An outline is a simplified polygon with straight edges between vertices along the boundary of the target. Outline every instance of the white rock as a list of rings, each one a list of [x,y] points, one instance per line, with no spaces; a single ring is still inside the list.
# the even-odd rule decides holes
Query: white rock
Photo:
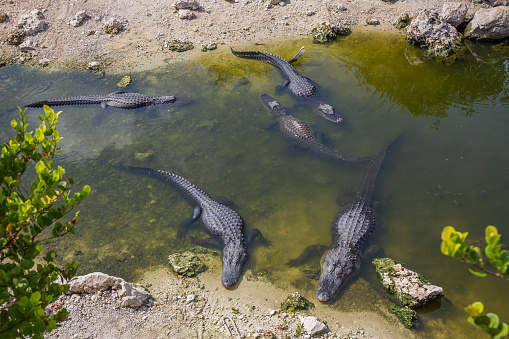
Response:
[[[85,11],[80,11],[76,13],[74,17],[74,18],[68,23],[74,27],[76,27],[80,25],[83,21],[84,19],[88,17],[88,16]]]
[[[448,2],[443,5],[441,13],[441,17],[448,23],[455,27],[459,26],[461,24],[465,21],[465,16],[468,10],[467,6],[463,3],[453,2]]]
[[[327,330],[327,326],[323,323],[319,321],[316,317],[312,316],[308,316],[304,317],[299,315],[299,318],[305,332],[312,336],[321,333],[326,330]]]
[[[44,16],[40,10],[35,10],[28,14],[22,15],[18,23],[18,28],[23,28],[28,35],[34,34],[43,30],[46,24],[43,20]]]
[[[69,281],[70,288],[68,293],[95,293],[98,291],[103,291],[109,289],[109,288],[116,289],[119,287],[123,279],[110,276],[101,272],[95,272],[83,276],[79,276],[75,277]]]
[[[22,52],[27,52],[33,50],[35,50],[37,46],[37,43],[30,39],[26,39],[24,42],[19,45],[21,53]]]
[[[179,10],[178,11],[178,17],[181,19],[186,19],[188,20],[193,19],[196,17],[194,13],[191,10],[187,9],[181,9]]]
[[[475,14],[472,20],[468,25],[465,32],[465,35],[471,38],[478,39],[503,39],[509,36],[509,6],[501,6],[487,9],[479,9]]]
[[[269,314],[271,315],[269,316],[272,316],[276,314],[276,310],[270,310]]]
[[[186,302],[190,302],[194,301],[196,296],[194,295],[188,295],[186,299]]]

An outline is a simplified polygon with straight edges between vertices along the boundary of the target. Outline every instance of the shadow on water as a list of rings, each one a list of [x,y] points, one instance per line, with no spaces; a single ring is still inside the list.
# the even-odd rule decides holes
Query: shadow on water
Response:
[[[153,95],[172,95],[195,98],[194,104],[179,107],[159,106],[132,111],[112,110],[96,125],[93,120],[102,110],[94,106],[69,106],[61,108],[59,131],[63,137],[58,162],[76,182],[77,189],[86,183],[92,187],[92,194],[80,207],[80,222],[76,235],[53,245],[62,263],[76,258],[80,263],[79,274],[100,271],[134,280],[145,270],[165,263],[168,254],[193,247],[189,236],[207,237],[200,228],[193,228],[184,240],[176,239],[177,227],[192,214],[192,207],[171,188],[152,179],[125,173],[111,166],[120,164],[151,167],[182,175],[214,197],[225,196],[235,201],[235,210],[244,218],[247,230],[258,228],[273,245],[269,247],[257,245],[249,249],[250,259],[245,268],[287,290],[297,289],[314,302],[319,269],[316,257],[304,267],[287,267],[287,260],[298,256],[305,247],[314,244],[331,245],[330,225],[337,212],[349,204],[364,170],[363,166],[334,166],[307,152],[288,148],[288,142],[278,130],[266,130],[273,119],[257,98],[261,92],[276,98],[294,115],[326,135],[327,145],[344,154],[361,157],[376,154],[400,134],[406,134],[404,142],[388,158],[379,175],[375,191],[375,208],[379,222],[368,243],[380,246],[388,256],[422,273],[432,282],[444,287],[448,302],[443,300],[421,314],[417,332],[426,337],[445,338],[462,335],[471,337],[474,329],[466,325],[463,306],[480,299],[488,309],[507,321],[507,283],[473,277],[462,264],[443,256],[439,251],[441,229],[450,224],[478,240],[487,224],[495,224],[503,236],[509,236],[505,213],[509,194],[509,155],[502,151],[507,146],[509,66],[488,45],[469,46],[473,52],[449,66],[414,55],[418,50],[405,44],[403,37],[356,33],[328,46],[310,44],[309,40],[300,39],[243,48],[273,53],[289,59],[304,45],[308,51],[295,65],[300,73],[318,83],[322,98],[333,105],[345,118],[344,124],[332,124],[299,105],[288,91],[276,91],[284,78],[277,69],[265,63],[237,58],[226,49],[208,53],[188,64],[174,64],[155,70],[132,74],[133,83],[125,90]],[[40,100],[87,94],[104,94],[119,90],[116,85],[123,75],[99,77],[90,73],[36,70],[16,67],[0,67],[0,136],[2,141],[11,136],[10,121],[16,117],[15,106]],[[386,297],[369,262],[364,261],[359,275],[345,287],[332,309],[366,311],[385,308]],[[34,127],[41,109],[28,112]]]

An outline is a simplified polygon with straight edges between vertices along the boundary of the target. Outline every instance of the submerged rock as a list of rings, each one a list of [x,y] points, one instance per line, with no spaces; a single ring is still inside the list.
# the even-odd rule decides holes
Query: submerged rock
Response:
[[[393,259],[387,258],[374,258],[373,264],[385,289],[390,293],[395,295],[403,304],[412,307],[422,306],[428,302],[437,298],[443,296],[443,289],[438,286],[430,284],[423,276],[415,272],[405,268],[400,264],[395,263]]]
[[[410,308],[406,307],[401,307],[395,304],[392,303],[388,305],[389,311],[397,316],[398,318],[406,328],[411,328],[413,325],[414,320],[417,320],[417,315],[416,311]]]
[[[128,86],[131,82],[132,80],[130,76],[124,76],[117,84],[118,87],[124,87]]]
[[[435,11],[427,9],[423,9],[419,13],[411,22],[407,29],[407,41],[411,44],[427,48],[428,54],[432,57],[448,57],[458,50],[461,46],[462,38],[454,26],[448,23]]]
[[[314,304],[310,302],[299,294],[297,291],[293,293],[289,293],[286,299],[281,304],[280,311],[288,313],[295,313],[295,312],[308,310],[310,308],[314,308]]]
[[[498,7],[485,9],[479,9],[475,14],[471,22],[467,26],[465,32],[465,36],[474,39],[503,39],[509,37],[509,6],[502,6]]]
[[[174,253],[168,257],[168,262],[170,266],[177,275],[192,277],[206,268],[205,264],[197,257],[191,252],[187,251],[182,253]]]

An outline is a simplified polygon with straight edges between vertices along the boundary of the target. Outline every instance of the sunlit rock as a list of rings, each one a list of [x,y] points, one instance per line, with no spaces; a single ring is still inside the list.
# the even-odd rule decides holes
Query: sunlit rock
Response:
[[[391,258],[374,258],[373,264],[383,285],[388,292],[393,294],[405,305],[412,307],[422,306],[428,302],[437,298],[443,296],[443,289],[438,286],[430,284],[423,276],[415,272],[405,268],[400,264],[396,264]]]
[[[46,23],[45,22],[43,13],[39,10],[35,10],[28,14],[22,15],[18,23],[18,28],[24,29],[27,35],[32,35],[41,31],[45,28]]]
[[[74,27],[77,27],[82,24],[82,23],[88,16],[85,11],[78,11],[73,18],[72,20],[68,23]]]
[[[509,37],[509,6],[502,6],[498,7],[483,9],[479,9],[475,14],[471,22],[467,26],[465,32],[465,36],[474,39],[503,39]]]
[[[429,55],[433,57],[448,57],[459,49],[461,45],[462,38],[454,26],[448,23],[435,11],[428,9],[422,9],[419,13],[411,22],[407,29],[407,41],[411,44],[427,48]]]
[[[303,316],[299,316],[299,320],[300,320],[302,325],[305,332],[311,336],[313,336],[321,333],[327,330],[329,328],[323,322],[319,321],[316,317],[312,316],[308,316],[304,317]]]
[[[457,27],[465,21],[465,16],[468,10],[467,6],[463,3],[453,2],[448,2],[443,5],[441,13],[441,17],[448,23],[455,27]]]

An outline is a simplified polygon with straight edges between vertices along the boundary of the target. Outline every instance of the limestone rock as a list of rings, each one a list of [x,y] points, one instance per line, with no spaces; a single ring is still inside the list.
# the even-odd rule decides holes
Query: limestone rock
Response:
[[[485,9],[479,9],[475,14],[471,22],[467,26],[465,33],[467,37],[475,39],[503,39],[509,37],[509,5]]]
[[[398,29],[401,29],[407,27],[410,23],[412,19],[409,13],[405,12],[401,13],[397,20],[394,22],[394,26]]]
[[[200,7],[199,3],[197,1],[193,0],[182,0],[176,2],[172,5],[175,9],[176,10],[186,9],[191,10],[198,10]]]
[[[123,280],[121,284],[121,289],[118,296],[122,298],[121,305],[123,307],[139,308],[149,299],[150,295],[148,292],[141,288],[133,287],[128,283]]]
[[[104,32],[108,34],[115,35],[122,31],[123,29],[123,23],[117,19],[112,17],[108,19],[107,20],[103,27]]]
[[[27,52],[33,50],[35,50],[37,46],[37,43],[30,39],[28,39],[24,41],[19,45],[21,53],[22,52]]]
[[[400,264],[395,263],[393,259],[387,258],[377,259],[372,260],[375,267],[384,287],[391,293],[395,294],[402,303],[411,307],[423,306],[427,302],[443,295],[443,290],[441,287],[431,284],[427,281],[422,276],[415,272],[405,268]]]
[[[463,3],[453,2],[448,2],[443,5],[441,13],[441,17],[448,23],[455,27],[457,27],[465,21],[465,16],[468,10],[467,6]]]
[[[123,281],[123,279],[110,276],[101,272],[95,272],[83,276],[79,276],[75,277],[69,281],[70,288],[68,293],[95,293],[99,291],[104,291],[110,288],[114,289],[118,289]]]
[[[380,21],[377,19],[373,18],[370,18],[366,19],[366,24],[369,25],[374,25],[372,26],[380,25]]]
[[[16,46],[21,44],[24,40],[26,36],[26,32],[24,30],[20,30],[18,29],[14,31],[9,33],[7,36],[7,44],[10,45],[14,45]]]
[[[321,333],[328,329],[326,325],[318,320],[316,317],[312,316],[307,316],[305,317],[299,316],[300,321],[303,326],[304,331],[310,335],[311,336],[313,336]]]
[[[509,0],[488,0],[488,2],[491,6],[495,7],[500,6],[509,6]]]
[[[85,293],[94,294],[98,292],[109,290],[117,291],[118,295],[121,299],[121,306],[126,307],[139,308],[149,299],[150,294],[142,288],[137,287],[133,287],[123,279],[115,277],[99,272],[95,272],[82,276],[75,277],[69,281],[70,288],[68,294]]]
[[[194,13],[191,10],[187,9],[179,9],[178,12],[178,17],[181,19],[185,19],[190,20],[195,18],[196,17]]]
[[[308,310],[310,308],[314,308],[314,304],[310,302],[299,294],[297,291],[293,293],[289,293],[286,299],[281,304],[280,311],[288,313],[295,313],[295,312]]]
[[[445,57],[449,56],[459,49],[462,39],[455,27],[451,25],[441,18],[437,12],[429,9],[422,9],[419,13],[411,22],[407,29],[407,41],[411,44],[427,48],[430,56],[435,57]]]
[[[46,24],[44,20],[44,16],[40,10],[35,10],[28,14],[22,15],[18,23],[18,28],[24,29],[27,35],[31,35],[41,31],[44,29]]]
[[[0,23],[1,23],[5,21],[9,18],[7,14],[8,13],[0,12]]]
[[[348,24],[340,20],[337,25],[332,24],[329,22],[322,22],[318,24],[313,28],[312,33],[313,38],[315,42],[320,43],[326,43],[331,40],[333,40],[339,36],[347,35],[351,33],[351,29],[348,26]]]
[[[80,11],[76,13],[74,17],[74,18],[68,23],[74,27],[78,27],[88,16],[85,11]]]

